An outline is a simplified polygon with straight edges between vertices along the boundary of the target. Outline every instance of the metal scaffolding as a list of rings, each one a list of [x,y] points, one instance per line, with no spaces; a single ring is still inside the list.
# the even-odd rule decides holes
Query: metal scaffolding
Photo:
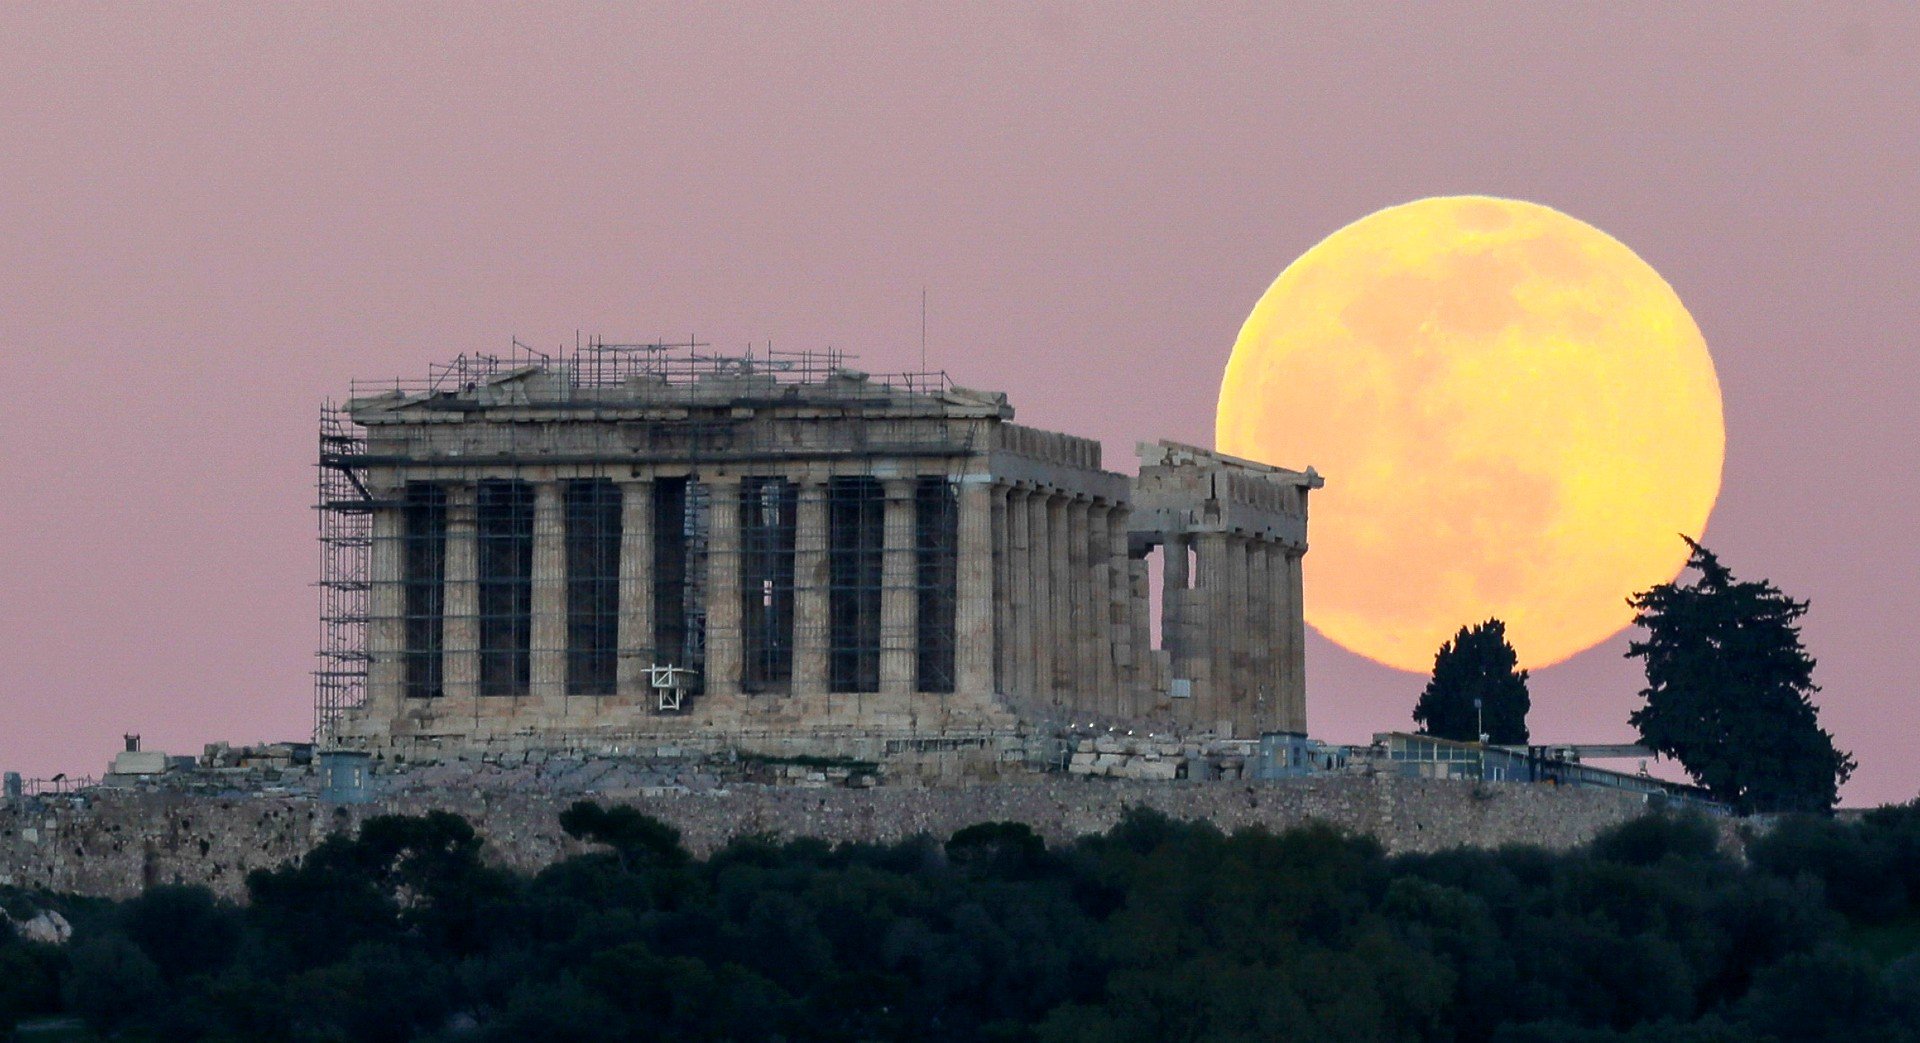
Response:
[[[356,470],[339,462],[366,453],[365,434],[352,424],[345,408],[329,402],[322,405],[319,426],[319,461],[317,471],[317,501],[321,562],[318,664],[314,670],[314,741],[325,743],[343,714],[364,704],[369,660],[367,649],[373,499]]]
[[[597,337],[547,353],[512,337],[505,352],[465,352],[449,362],[430,364],[426,377],[379,380],[354,379],[350,384],[350,398],[361,398],[395,394],[412,395],[454,394],[478,388],[503,377],[538,369],[564,375],[565,388],[587,399],[593,392],[645,384],[669,387],[690,387],[712,377],[754,376],[781,384],[819,384],[838,374],[846,374],[857,356],[834,349],[792,351],[750,347],[741,354],[711,353],[709,344],[690,337],[687,341],[613,342]],[[945,371],[907,371],[869,376],[874,391],[934,394],[953,386]]]

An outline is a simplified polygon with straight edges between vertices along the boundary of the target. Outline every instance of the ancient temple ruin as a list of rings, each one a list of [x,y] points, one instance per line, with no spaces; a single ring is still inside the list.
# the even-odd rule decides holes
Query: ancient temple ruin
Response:
[[[891,749],[1098,725],[1238,739],[1305,731],[1301,559],[1306,547],[1307,495],[1320,478],[1169,442],[1143,443],[1137,478],[1103,469],[1098,441],[1017,425],[1007,395],[952,386],[942,374],[867,375],[833,352],[721,357],[694,345],[592,343],[556,357],[531,351],[465,356],[419,380],[354,385],[350,399],[321,415],[322,643],[315,725],[320,742],[401,757],[412,751],[714,740],[832,754],[883,742]]]

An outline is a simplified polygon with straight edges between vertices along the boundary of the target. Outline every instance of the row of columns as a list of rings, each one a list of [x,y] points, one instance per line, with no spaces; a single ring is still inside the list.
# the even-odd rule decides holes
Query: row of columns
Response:
[[[998,485],[993,488],[994,605],[997,690],[1015,695],[1036,709],[1078,710],[1119,719],[1133,715],[1134,612],[1135,571],[1128,555],[1128,508],[1059,490],[1022,485]]]
[[[1280,543],[1218,530],[1166,535],[1163,554],[1163,644],[1169,655],[1173,677],[1191,682],[1191,701],[1175,707],[1193,726],[1218,731],[1231,726],[1220,722],[1247,722],[1253,731],[1305,728],[1301,553]]]
[[[955,691],[983,694],[992,691],[995,649],[992,500],[986,476],[962,476],[957,485]],[[705,684],[709,696],[740,693],[744,654],[741,577],[740,477],[708,476],[710,510],[704,587],[706,596]],[[882,693],[909,694],[917,688],[918,608],[914,478],[886,479],[882,550],[880,682]],[[568,628],[565,525],[560,481],[534,482],[529,696],[559,698],[566,694]],[[442,614],[443,694],[470,698],[478,693],[480,644],[476,486],[469,482],[447,482]],[[824,692],[830,675],[828,486],[822,481],[798,481],[796,489],[792,689],[797,692]],[[621,481],[617,687],[622,694],[646,690],[655,639],[653,482]],[[396,704],[404,683],[403,515],[397,507],[374,511],[371,536],[368,639],[370,695]]]
[[[1129,718],[1150,711],[1146,562],[1128,555],[1128,508],[1053,489],[992,483],[985,475],[959,481],[955,632],[955,690],[968,693],[1005,692],[1034,707]],[[1278,543],[1228,532],[1202,531],[1164,536],[1163,641],[1173,678],[1190,680],[1192,700],[1173,700],[1175,714],[1194,728],[1213,730],[1232,720],[1248,731],[1305,726],[1301,554]],[[918,635],[913,479],[884,479],[879,689],[896,695],[916,690]],[[712,505],[707,562],[706,687],[710,696],[739,693],[744,655],[741,608],[739,477],[708,478]],[[560,482],[544,482],[534,486],[530,696],[565,695],[567,638],[564,516]],[[829,665],[827,485],[817,480],[797,482],[792,685],[795,692],[825,692]],[[480,675],[475,490],[472,484],[448,483],[444,569],[443,690],[450,696],[474,695]],[[618,691],[644,691],[654,638],[654,513],[651,481],[622,481],[618,637]],[[373,518],[369,681],[375,696],[402,690],[401,514],[381,509]]]
[[[919,642],[915,477],[883,479],[879,681],[881,694],[909,694],[921,689],[917,675]],[[954,690],[985,693],[992,688],[992,634],[990,626],[991,549],[985,478],[961,477],[958,484]],[[799,481],[796,502],[793,691],[824,691],[828,688],[830,647],[827,484],[819,481]],[[715,509],[710,516],[707,568],[706,692],[710,695],[738,694],[743,660],[739,579],[739,511]],[[738,504],[739,477],[712,478],[711,504]]]

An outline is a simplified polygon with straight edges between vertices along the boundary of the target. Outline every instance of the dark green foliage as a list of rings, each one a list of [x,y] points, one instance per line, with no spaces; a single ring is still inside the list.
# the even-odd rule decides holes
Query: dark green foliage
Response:
[[[1863,927],[1899,927],[1908,917],[1920,917],[1920,802],[1873,809],[1851,823],[1815,816],[1791,816],[1783,819],[1749,845],[1749,856],[1755,865],[1780,878],[1800,881],[1823,890],[1830,906]]]
[[[946,843],[944,849],[948,859],[955,867],[978,875],[1016,879],[1044,869],[1047,854],[1044,841],[1024,822],[993,822],[973,825],[957,831]]]
[[[1716,827],[1701,814],[1684,813],[1664,815],[1646,815],[1623,824],[1596,838],[1591,847],[1594,857],[1636,866],[1652,866],[1670,858],[1685,860],[1712,860],[1722,857]]]
[[[1821,883],[1829,903],[1840,912],[1855,920],[1874,920],[1894,915],[1907,905],[1907,891],[1895,869],[1894,854],[1875,842],[1866,829],[1821,818],[1805,816],[1787,820],[1756,840],[1749,848],[1749,857],[1760,867],[1784,878],[1808,877]]]
[[[1482,724],[1491,744],[1524,745],[1530,740],[1526,720],[1530,707],[1526,670],[1517,670],[1517,653],[1506,640],[1504,623],[1495,618],[1469,628],[1463,626],[1451,641],[1443,643],[1435,657],[1433,673],[1412,714],[1424,734],[1462,742],[1479,742]]]
[[[606,844],[618,853],[629,870],[642,865],[663,866],[678,866],[688,861],[677,830],[628,806],[607,809],[594,802],[580,801],[572,805],[560,815],[560,825],[571,837]]]
[[[1880,975],[1860,955],[1832,947],[1823,947],[1815,951],[1792,954],[1756,975],[1753,990],[1736,1005],[1736,1011],[1749,1024],[1763,1027],[1771,1037],[1795,1043],[1852,1043],[1859,1040],[1913,1039],[1916,1025],[1901,1023]]]
[[[68,1010],[84,1018],[89,1026],[100,1032],[113,1031],[159,1004],[166,992],[161,972],[137,946],[121,934],[104,933],[75,942],[69,955],[70,966],[62,984],[62,999]]]
[[[1788,818],[1751,846],[1749,862],[1728,855],[1715,822],[1690,815],[1650,815],[1607,831],[1586,850],[1561,854],[1526,848],[1389,857],[1378,844],[1320,827],[1232,832],[1135,811],[1109,832],[1053,850],[1022,823],[981,823],[948,838],[877,845],[745,839],[695,861],[672,829],[631,809],[579,803],[564,815],[569,834],[603,846],[527,878],[484,866],[473,830],[454,816],[370,819],[358,837],[330,840],[301,864],[251,878],[252,904],[238,909],[191,888],[158,888],[133,901],[84,909],[68,949],[30,946],[0,931],[0,1018],[65,1012],[118,1039],[226,1041],[945,1040],[1125,1041],[1319,1039],[1624,1043],[1870,1039],[1913,1043],[1920,1020],[1920,952],[1866,954],[1841,946],[1859,927],[1920,918],[1906,886],[1916,873],[1912,805],[1846,821]]]
[[[1693,584],[1662,583],[1629,599],[1647,638],[1631,642],[1628,656],[1645,659],[1648,685],[1641,693],[1646,703],[1629,717],[1648,747],[1676,758],[1715,798],[1741,810],[1828,812],[1837,800],[1838,787],[1850,777],[1855,762],[1820,728],[1811,696],[1820,690],[1811,680],[1816,661],[1801,646],[1798,621],[1808,608],[1765,581],[1737,581],[1710,551],[1687,538],[1692,553],[1687,567],[1700,574]]]
[[[1863,815],[1860,824],[1863,836],[1874,847],[1905,891],[1908,908],[1920,909],[1920,799],[1901,805],[1891,805],[1873,809]]]
[[[365,822],[357,839],[331,836],[297,865],[249,874],[249,916],[258,927],[264,955],[298,969],[336,961],[357,944],[394,942],[413,935],[462,954],[482,948],[490,905],[508,899],[516,883],[506,874],[483,864],[479,856],[481,843],[466,820],[442,811],[420,817],[378,816]]]
[[[235,908],[217,902],[211,892],[201,887],[158,886],[123,904],[119,909],[122,931],[158,969],[170,987],[192,976],[218,973],[232,961],[242,933],[241,916]]]
[[[0,921],[0,1040],[22,1018],[53,1013],[60,1009],[60,974],[65,961],[60,950],[17,940],[5,924]]]

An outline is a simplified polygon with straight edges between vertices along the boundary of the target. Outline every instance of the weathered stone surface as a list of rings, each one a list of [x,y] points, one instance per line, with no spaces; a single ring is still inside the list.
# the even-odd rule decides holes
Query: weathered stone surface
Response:
[[[9,922],[19,937],[30,942],[55,946],[63,945],[71,939],[73,930],[68,920],[55,910],[40,910],[22,920],[16,920],[4,909],[0,909],[0,921]]]
[[[977,821],[1026,821],[1052,844],[1108,829],[1131,807],[1149,808],[1180,819],[1203,819],[1227,830],[1259,826],[1278,830],[1314,819],[1378,839],[1391,851],[1429,851],[1454,846],[1538,845],[1564,849],[1640,812],[1644,804],[1632,797],[1606,791],[1394,777],[1325,776],[1269,782],[1214,783],[1093,779],[1053,774],[1026,783],[947,788],[729,785],[700,792],[665,784],[602,789],[599,800],[630,804],[679,828],[690,850],[706,855],[735,837],[763,833],[844,841],[893,841],[924,833],[940,838]],[[229,897],[243,895],[245,873],[298,858],[331,833],[352,830],[369,815],[449,810],[469,818],[487,839],[489,858],[516,869],[533,870],[579,849],[558,827],[558,814],[579,794],[446,785],[416,788],[367,805],[335,807],[305,796],[210,798],[177,793],[88,791],[85,795],[30,799],[0,807],[0,884],[123,898],[161,883],[203,884]]]
[[[1179,775],[1180,764],[1173,761],[1154,758],[1136,758],[1126,763],[1116,774],[1125,778],[1149,780],[1175,780]]]

